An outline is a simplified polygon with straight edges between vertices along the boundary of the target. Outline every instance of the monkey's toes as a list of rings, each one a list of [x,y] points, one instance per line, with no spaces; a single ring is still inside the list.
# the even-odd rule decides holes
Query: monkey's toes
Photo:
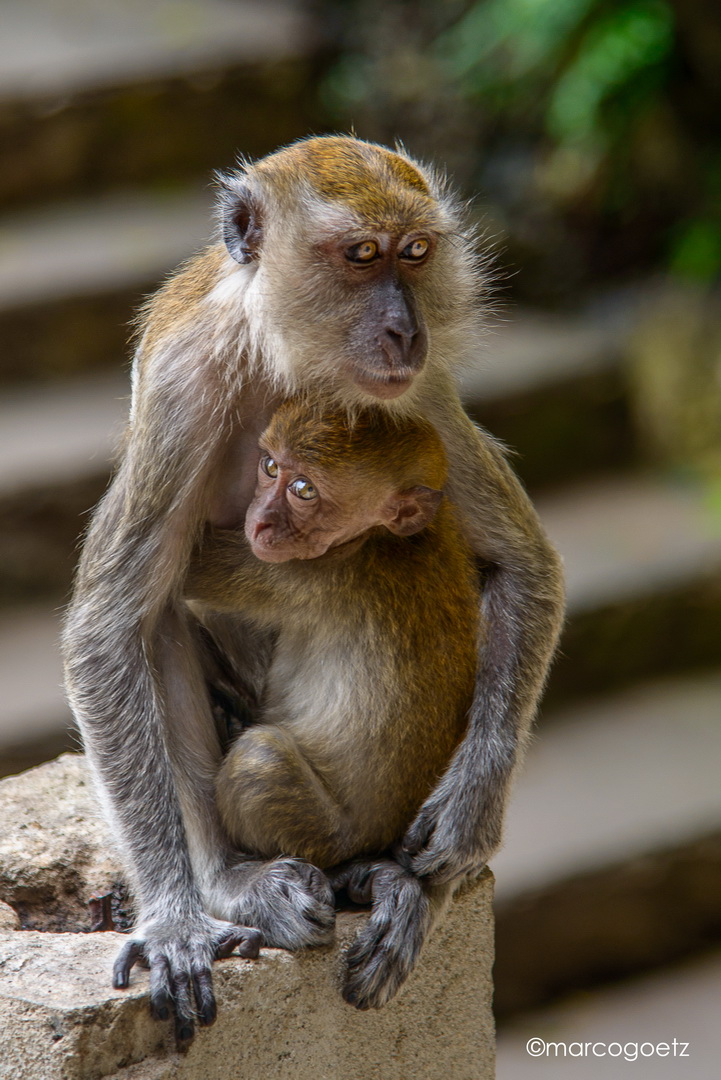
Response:
[[[333,940],[335,923],[332,890],[323,872],[300,859],[282,858],[258,867],[251,882],[244,883],[233,909],[233,919],[261,929],[266,945],[290,949],[328,944]]]
[[[393,997],[407,976],[387,951],[357,958],[357,962],[348,964],[345,981],[342,990],[343,999],[349,1004],[362,1011],[381,1008]]]
[[[334,899],[333,889],[329,880],[324,872],[312,864],[302,859],[290,858],[283,861],[298,877],[303,884],[319,903],[332,907]]]

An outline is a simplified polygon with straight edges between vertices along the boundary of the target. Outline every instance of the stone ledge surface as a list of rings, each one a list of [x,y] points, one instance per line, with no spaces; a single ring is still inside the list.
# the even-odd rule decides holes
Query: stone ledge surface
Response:
[[[111,964],[124,938],[116,933],[0,932],[0,1080],[226,1080],[230,1077],[308,1080],[490,1080],[494,1075],[491,965],[493,961],[492,876],[487,871],[478,883],[459,895],[427,944],[418,967],[396,999],[379,1012],[360,1013],[344,1003],[339,990],[343,951],[367,916],[362,913],[341,913],[334,946],[296,954],[265,948],[256,962],[233,958],[214,965],[219,1017],[213,1029],[200,1031],[186,1056],[177,1055],[168,1028],[149,1017],[147,973],[135,968],[128,991],[114,991],[110,985]],[[0,815],[4,823],[0,860],[0,898],[22,912],[24,925],[41,926],[40,912],[47,907],[45,924],[55,928],[64,910],[71,925],[82,925],[82,902],[95,889],[102,889],[117,871],[82,756],[66,755],[54,762],[0,783]]]
[[[85,758],[78,754],[65,754],[56,760],[0,782],[0,819],[3,823],[0,839],[0,899],[18,911],[24,929],[43,931],[71,930],[81,932],[89,929],[91,923],[86,901],[92,894],[109,892],[117,881],[124,877],[121,861],[101,814],[99,804]]]
[[[75,934],[5,933],[0,935],[0,1041],[6,1049],[0,1067],[2,1080],[94,1080],[103,1077],[132,1080],[225,1080],[229,1077],[305,1080],[481,1080],[493,1077],[493,1025],[490,1013],[491,985],[491,876],[459,898],[428,943],[419,967],[397,999],[378,1012],[359,1013],[344,1003],[339,992],[340,953],[366,915],[341,914],[336,947],[293,955],[278,949],[263,949],[257,962],[233,958],[214,965],[219,1017],[214,1028],[199,1032],[187,1056],[175,1054],[167,1026],[154,1022],[149,1015],[147,973],[135,972],[127,992],[110,989],[110,967],[123,938],[117,934]]]

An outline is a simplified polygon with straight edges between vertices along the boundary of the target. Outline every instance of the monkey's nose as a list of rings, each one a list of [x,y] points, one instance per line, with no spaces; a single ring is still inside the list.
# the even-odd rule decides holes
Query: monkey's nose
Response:
[[[278,515],[273,515],[267,514],[252,523],[252,536],[253,540],[257,540],[262,534],[270,532],[278,528],[280,521]]]
[[[413,359],[414,345],[418,338],[418,330],[399,330],[386,328],[381,336],[380,343],[382,349],[391,365],[406,365]]]

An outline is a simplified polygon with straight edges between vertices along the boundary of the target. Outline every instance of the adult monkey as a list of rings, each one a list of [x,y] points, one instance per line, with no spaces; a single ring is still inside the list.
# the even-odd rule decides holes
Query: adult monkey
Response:
[[[190,554],[206,523],[240,529],[255,484],[258,438],[280,399],[309,387],[342,407],[381,401],[388,409],[425,417],[441,433],[450,461],[450,494],[484,571],[483,616],[488,636],[479,658],[477,691],[466,737],[403,839],[408,869],[441,884],[480,869],[498,845],[508,783],[544,682],[559,631],[563,607],[560,565],[528,500],[495,443],[468,420],[458,398],[453,371],[476,347],[477,297],[484,281],[457,204],[435,176],[401,154],[348,137],[309,138],[221,179],[222,240],[191,260],[145,306],[133,376],[133,404],[123,460],[89,530],[64,635],[68,692],[110,815],[134,871],[140,923],[116,963],[115,985],[124,986],[136,958],[150,964],[153,1011],[161,1018],[174,1006],[179,1041],[193,1037],[193,994],[200,1023],[211,1023],[216,1013],[209,970],[213,958],[239,942],[249,951],[258,943],[238,922],[261,929],[268,944],[295,947],[329,940],[333,922],[330,890],[324,876],[300,860],[251,861],[234,856],[219,824],[213,785],[221,754],[205,681],[212,657],[221,655],[225,681],[247,686],[261,675],[271,646],[251,640],[238,621],[217,619],[210,649],[181,601]]]

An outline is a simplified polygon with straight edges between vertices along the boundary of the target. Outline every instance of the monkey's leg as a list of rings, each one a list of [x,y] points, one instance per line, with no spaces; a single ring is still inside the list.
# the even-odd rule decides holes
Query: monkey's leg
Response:
[[[72,614],[73,649],[68,648],[68,683],[91,763],[130,863],[139,908],[138,922],[115,962],[112,981],[117,989],[127,987],[133,965],[143,961],[150,969],[152,1015],[164,1020],[174,1012],[178,1045],[183,1049],[193,1037],[196,1019],[202,1025],[212,1024],[216,1010],[211,977],[211,962],[239,946],[244,956],[257,955],[262,941],[258,930],[212,918],[204,905],[199,881],[210,865],[222,858],[224,846],[211,783],[220,757],[208,711],[208,725],[202,724],[204,697],[183,611],[169,605],[156,621],[158,642],[154,657],[168,710],[167,718],[158,712],[158,696],[144,684],[143,651],[132,634],[126,643],[117,633],[118,607],[102,612],[78,604]],[[141,683],[142,721],[127,731],[123,724],[129,705],[127,671],[132,669]]]
[[[244,732],[233,744],[219,772],[216,784],[218,809],[228,835],[240,849],[270,858],[272,862],[246,861],[226,870],[218,879],[213,898],[213,910],[232,920],[244,918],[262,930],[266,944],[293,949],[326,943],[332,938],[335,919],[332,890],[323,872],[312,864],[317,861],[325,865],[334,860],[323,857],[326,850],[337,851],[337,838],[342,830],[341,811],[301,754],[291,737],[279,728],[262,723]]]
[[[218,805],[222,821],[231,839],[243,850],[252,851],[262,856],[294,855],[321,866],[334,865],[348,852],[352,831],[346,815],[325,780],[308,760],[292,735],[280,726],[266,723],[245,731],[235,742],[228,753],[219,772],[216,788]]]
[[[210,915],[235,923],[241,912],[248,925],[260,930],[266,943],[293,949],[327,943],[333,936],[335,917],[332,892],[322,872],[301,859],[277,858],[267,861],[239,856],[231,846],[228,833],[220,819],[216,797],[216,782],[221,762],[219,745],[211,709],[198,707],[190,720],[182,699],[192,692],[194,702],[201,703],[205,689],[205,666],[193,645],[199,641],[191,622],[190,628],[176,624],[174,633],[166,638],[166,669],[175,671],[183,683],[171,682],[166,689],[168,713],[175,718],[169,737],[194,871]],[[240,665],[247,627],[229,617],[221,628],[221,620],[212,622],[213,631],[220,635],[234,665]],[[256,654],[253,669],[238,669],[240,676],[257,685],[263,679]]]
[[[388,857],[374,860],[359,859],[328,873],[334,889],[344,888],[352,900],[359,903],[373,902],[368,922],[346,953],[346,975],[343,990],[344,1000],[360,1009],[379,1008],[393,997],[414,968],[427,935],[441,915],[452,895],[453,885],[435,885],[414,875]]]

